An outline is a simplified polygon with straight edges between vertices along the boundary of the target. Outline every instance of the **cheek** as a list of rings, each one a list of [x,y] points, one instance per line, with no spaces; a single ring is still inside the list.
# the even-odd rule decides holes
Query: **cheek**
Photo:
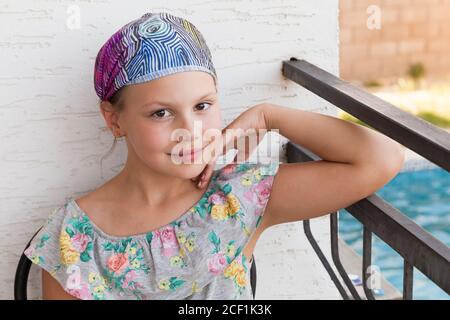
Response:
[[[163,152],[167,146],[167,142],[170,136],[170,131],[162,129],[161,126],[153,126],[142,122],[136,124],[133,129],[134,143],[135,148],[137,153],[144,154],[147,156],[151,156],[154,152],[155,153]]]
[[[208,116],[203,123],[203,128],[205,132],[208,129],[216,129],[220,130],[222,126],[222,121],[220,111],[220,109],[218,108]]]

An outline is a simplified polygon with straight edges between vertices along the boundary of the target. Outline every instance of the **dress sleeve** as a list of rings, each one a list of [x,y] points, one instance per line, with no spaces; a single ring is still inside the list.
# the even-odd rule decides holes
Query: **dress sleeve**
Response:
[[[52,274],[56,271],[55,267],[58,263],[59,257],[56,253],[59,253],[59,244],[57,240],[59,235],[58,225],[60,224],[60,220],[63,213],[63,207],[59,207],[54,209],[47,219],[45,223],[34,237],[28,247],[23,253],[35,264]]]
[[[90,256],[89,252],[92,251],[92,244],[89,239],[90,228],[84,228],[84,231],[77,235],[79,247],[74,247],[71,237],[74,232],[72,228],[67,223],[68,217],[67,203],[54,209],[51,213],[42,227],[32,240],[29,246],[24,253],[32,262],[48,272],[51,276],[55,278],[64,290],[68,293],[78,298],[87,298],[79,295],[80,290],[74,290],[79,283],[81,278],[79,273],[80,269],[76,262],[89,260]],[[83,221],[79,220],[80,229],[83,229]]]
[[[228,198],[229,210],[232,215],[236,214],[241,221],[241,224],[245,234],[249,236],[259,225],[270,197],[274,180],[279,168],[279,161],[270,160],[267,162],[246,162],[238,164],[230,164],[224,167],[219,175],[218,180],[222,187],[222,191],[229,194]]]

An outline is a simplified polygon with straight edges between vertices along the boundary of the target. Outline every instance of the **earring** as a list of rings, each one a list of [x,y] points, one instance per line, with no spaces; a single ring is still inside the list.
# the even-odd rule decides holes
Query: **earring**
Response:
[[[115,130],[114,129],[113,134],[115,138],[120,138],[126,136],[123,134],[119,134],[121,133],[117,130]]]

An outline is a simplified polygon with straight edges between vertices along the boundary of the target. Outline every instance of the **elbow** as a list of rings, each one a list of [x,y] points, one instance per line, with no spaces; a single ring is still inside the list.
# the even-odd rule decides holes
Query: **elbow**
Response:
[[[378,163],[376,166],[376,171],[378,172],[380,181],[380,185],[383,186],[393,179],[400,172],[403,167],[405,160],[406,155],[405,154],[405,147],[398,143],[394,141],[387,151],[386,149],[380,156]]]
[[[365,172],[366,184],[370,191],[366,194],[371,194],[385,186],[388,183],[401,171],[405,160],[405,148],[394,140],[393,143],[389,143],[389,145],[384,145],[384,148],[378,150],[378,151],[371,154],[370,159],[365,162],[362,166],[362,172]]]
[[[392,177],[392,178],[396,176],[401,170],[404,164],[406,155],[405,156],[406,151],[405,150],[406,148],[400,144],[396,142],[394,142],[394,146],[388,157],[389,161],[387,170],[388,172]]]

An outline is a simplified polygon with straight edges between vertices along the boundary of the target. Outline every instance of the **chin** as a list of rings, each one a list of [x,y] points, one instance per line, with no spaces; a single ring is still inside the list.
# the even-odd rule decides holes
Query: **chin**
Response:
[[[177,174],[178,177],[185,179],[190,179],[195,178],[201,174],[204,168],[204,166],[198,166],[198,164],[195,168],[193,165],[189,165],[189,167],[185,166],[180,166],[180,167],[176,174]]]
[[[196,177],[203,171],[206,166],[206,164],[201,162],[195,163],[197,162],[187,163],[182,162],[180,163],[175,163],[169,158],[170,165],[173,169],[173,174],[177,176],[189,179]]]

